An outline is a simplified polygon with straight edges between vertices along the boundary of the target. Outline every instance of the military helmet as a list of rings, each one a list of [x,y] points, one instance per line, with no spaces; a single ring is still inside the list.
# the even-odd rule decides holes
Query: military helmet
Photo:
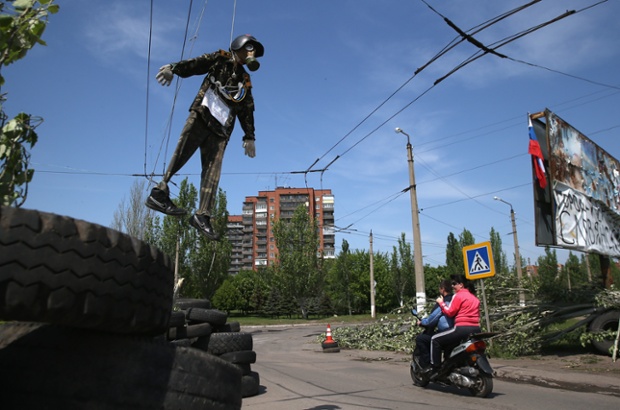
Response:
[[[244,47],[247,42],[252,43],[255,49],[255,57],[262,57],[264,54],[264,47],[256,38],[251,35],[247,34],[243,34],[235,38],[232,42],[230,48],[233,51],[237,51]]]

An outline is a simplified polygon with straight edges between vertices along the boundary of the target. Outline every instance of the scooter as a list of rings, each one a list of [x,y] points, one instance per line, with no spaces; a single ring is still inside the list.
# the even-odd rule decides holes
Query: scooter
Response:
[[[413,352],[410,368],[410,374],[415,386],[425,387],[432,381],[441,385],[451,385],[469,390],[472,395],[478,397],[486,397],[492,393],[493,387],[493,371],[485,354],[487,345],[485,341],[498,333],[492,332],[470,334],[454,347],[444,350],[444,360],[435,377],[431,380],[431,373],[424,372],[419,360],[419,352],[417,348]],[[418,312],[413,309],[412,314],[418,319]],[[425,332],[431,331],[426,328]]]

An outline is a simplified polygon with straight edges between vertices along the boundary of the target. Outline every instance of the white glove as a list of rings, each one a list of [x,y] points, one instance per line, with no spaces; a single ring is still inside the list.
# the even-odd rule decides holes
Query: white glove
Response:
[[[256,154],[255,143],[256,142],[253,140],[248,139],[243,141],[243,147],[245,150],[245,155],[246,155],[251,158],[254,158]]]
[[[156,79],[160,85],[164,86],[168,86],[170,85],[173,78],[172,66],[169,64],[161,67],[156,75]]]

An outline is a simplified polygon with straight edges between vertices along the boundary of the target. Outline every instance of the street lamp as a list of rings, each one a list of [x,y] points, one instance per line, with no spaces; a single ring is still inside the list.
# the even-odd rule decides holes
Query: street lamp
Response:
[[[410,186],[409,186],[411,205],[413,238],[414,242],[414,264],[416,288],[416,302],[418,311],[423,311],[426,303],[425,282],[423,267],[423,263],[420,228],[416,189],[413,158],[412,147],[410,140],[410,136],[400,128],[396,127],[395,130],[396,133],[401,133],[407,137],[407,149],[409,173],[409,178]]]
[[[515,217],[515,213],[513,209],[512,204],[494,195],[494,200],[497,200],[506,204],[510,206],[511,220],[512,226],[512,230],[514,242],[516,263],[518,282],[520,290],[519,293],[519,300],[520,306],[525,306],[525,296],[523,291],[522,280],[522,269],[518,243],[517,232]]]

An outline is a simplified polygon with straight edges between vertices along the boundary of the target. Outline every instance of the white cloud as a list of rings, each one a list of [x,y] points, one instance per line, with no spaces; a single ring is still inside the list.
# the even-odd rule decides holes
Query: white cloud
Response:
[[[149,33],[151,32],[150,11],[146,4],[139,6],[134,3],[128,4],[124,2],[114,2],[97,10],[88,16],[85,22],[85,36],[90,43],[87,48],[100,59],[111,64],[116,64],[128,58],[137,57],[144,59],[148,58],[149,44]],[[178,32],[179,24],[185,24],[180,18],[173,15],[166,15],[165,19],[154,15],[152,26],[151,49],[151,54],[160,56],[168,54],[170,50],[176,50],[180,48],[175,40],[170,37],[172,33]]]

